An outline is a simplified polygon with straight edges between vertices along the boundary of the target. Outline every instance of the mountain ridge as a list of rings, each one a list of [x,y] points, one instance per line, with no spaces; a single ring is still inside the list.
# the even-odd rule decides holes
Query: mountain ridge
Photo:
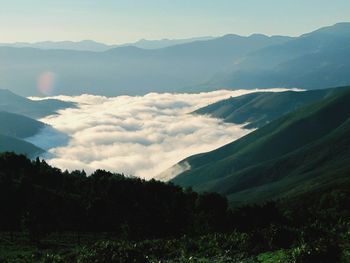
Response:
[[[45,124],[36,120],[29,118],[25,116],[13,113],[6,112],[4,111],[0,111],[0,123],[2,123],[2,126],[0,128],[0,134],[20,138],[25,138],[33,136],[38,133],[41,129],[45,127]]]
[[[288,42],[269,47],[264,48],[251,53],[244,57],[238,62],[217,75],[207,82],[203,84],[206,90],[216,89],[214,87],[221,86],[234,89],[238,87],[243,88],[249,87],[256,88],[261,88],[282,87],[291,88],[295,87],[302,88],[311,89],[316,86],[320,88],[326,88],[332,86],[337,86],[348,85],[350,81],[346,74],[349,70],[350,66],[346,59],[347,55],[350,51],[350,23],[339,23],[334,25],[322,28],[302,35]],[[194,91],[201,87],[193,87]],[[343,68],[338,67],[343,64]],[[333,70],[337,67],[337,71]],[[323,78],[321,82],[319,78]]]
[[[328,165],[336,162],[335,155],[329,155],[327,145],[332,141],[334,146],[341,150],[339,154],[340,161],[350,158],[350,154],[347,147],[349,142],[347,134],[350,129],[350,109],[348,105],[350,98],[350,87],[338,90],[334,95],[315,103],[301,108],[282,117],[236,141],[210,152],[192,156],[184,160],[179,164],[187,162],[191,167],[191,169],[177,176],[171,181],[184,187],[190,186],[199,191],[218,191],[229,196],[233,200],[239,203],[244,200],[257,201],[263,201],[269,189],[274,188],[269,183],[283,185],[270,192],[269,196],[273,195],[282,197],[283,193],[276,193],[293,185],[287,180],[295,180],[299,177],[306,183],[311,183],[308,178],[307,169],[303,171],[298,171],[298,167],[309,167],[309,171],[313,171],[312,165],[317,160],[321,160],[319,169],[324,171],[319,175],[329,179],[327,171]],[[339,162],[338,168],[348,171],[346,163]],[[259,192],[253,192],[256,187],[263,189]],[[288,162],[295,162],[295,165],[287,165]],[[324,146],[316,150],[318,145]],[[311,158],[312,154],[317,157]],[[242,194],[245,190],[247,194]]]
[[[193,114],[208,115],[215,118],[219,118],[229,123],[233,123],[241,125],[248,129],[257,128],[261,127],[275,119],[281,116],[299,108],[304,105],[317,101],[330,95],[340,88],[332,88],[330,89],[314,90],[296,91],[292,90],[280,92],[265,92],[267,91],[256,92],[237,97],[233,97],[208,105],[193,112]]]
[[[14,152],[20,154],[24,154],[31,158],[34,158],[45,152],[44,150],[30,143],[20,139],[14,137],[1,134],[0,135],[0,152]]]
[[[350,53],[350,23],[343,23],[319,29],[299,37],[269,36],[254,34],[250,36],[242,36],[231,34],[207,40],[201,40],[155,49],[144,49],[129,45],[110,49],[103,52],[64,50],[45,50],[26,48],[18,48],[0,47],[0,72],[4,77],[0,79],[0,87],[10,87],[11,91],[26,96],[38,96],[42,95],[37,88],[37,81],[41,74],[48,72],[55,76],[51,95],[79,95],[85,93],[98,94],[106,96],[129,95],[142,95],[152,92],[190,92],[209,91],[226,88],[233,89],[274,88],[278,87],[310,89],[349,85],[350,81],[349,72],[350,62],[346,59]]]
[[[35,100],[31,100],[27,98],[18,95],[7,89],[0,89],[0,111],[3,111],[23,115],[27,117],[36,119],[39,118],[54,114],[59,110],[76,106],[74,103],[66,102],[54,99]]]
[[[175,92],[188,85],[196,84],[228,66],[237,58],[260,48],[290,40],[290,37],[266,37],[256,36],[246,37],[230,35],[202,41],[197,41],[156,49],[142,49],[132,46],[126,46],[109,49],[103,52],[64,50],[44,50],[28,48],[18,48],[0,47],[0,71],[5,77],[0,80],[0,87],[11,87],[11,91],[26,96],[36,96],[41,95],[36,88],[36,80],[42,72],[51,72],[57,77],[52,95],[78,95],[83,93],[100,94],[108,96],[125,95],[142,95],[153,91],[164,92]]]

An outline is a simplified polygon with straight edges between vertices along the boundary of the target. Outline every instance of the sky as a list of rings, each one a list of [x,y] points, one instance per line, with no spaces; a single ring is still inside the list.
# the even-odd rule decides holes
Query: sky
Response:
[[[350,0],[344,0],[187,0],[1,0],[0,9],[0,42],[4,43],[19,42],[57,41],[66,40],[77,41],[89,39],[110,44],[118,44],[132,42],[142,39],[160,39],[164,38],[175,39],[202,36],[218,36],[230,33],[249,35],[253,33],[263,33],[269,35],[287,35],[296,36],[331,24],[350,21]]]

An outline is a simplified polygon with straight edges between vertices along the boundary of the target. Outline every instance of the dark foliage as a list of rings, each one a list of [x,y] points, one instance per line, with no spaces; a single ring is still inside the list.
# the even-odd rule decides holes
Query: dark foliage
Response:
[[[0,204],[2,217],[0,219],[0,231],[15,231],[26,230],[34,240],[45,234],[56,232],[110,232],[119,237],[127,237],[135,239],[144,238],[156,238],[181,235],[187,233],[199,233],[223,230],[227,220],[227,199],[217,194],[200,194],[190,191],[185,191],[179,187],[153,180],[147,181],[137,178],[130,178],[120,174],[115,174],[101,170],[95,171],[90,177],[83,171],[63,172],[56,168],[51,167],[44,161],[37,160],[31,161],[24,156],[10,153],[5,153],[0,156]]]
[[[205,193],[201,194],[169,184],[153,180],[147,181],[99,170],[88,177],[84,171],[63,172],[38,159],[31,161],[24,156],[11,153],[0,154],[0,262],[198,262],[346,262],[350,255],[350,183],[346,181],[336,187],[314,191],[289,199],[257,205],[249,205],[233,209],[229,208],[226,198],[214,193]],[[8,254],[15,249],[20,250],[14,252],[15,256]]]

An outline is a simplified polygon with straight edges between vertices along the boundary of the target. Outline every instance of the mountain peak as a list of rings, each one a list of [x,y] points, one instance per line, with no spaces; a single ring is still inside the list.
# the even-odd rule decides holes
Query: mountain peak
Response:
[[[307,36],[318,34],[340,35],[342,35],[346,36],[346,35],[350,36],[350,22],[341,22],[330,26],[323,27],[312,32],[301,35],[302,37]]]
[[[263,34],[257,33],[253,33],[255,34],[252,34],[248,37],[253,38],[268,38],[268,36]]]
[[[8,89],[1,89],[0,87],[0,94],[3,96],[9,96],[20,97]]]
[[[224,35],[220,38],[228,38],[226,39],[233,38],[243,38],[243,36],[236,34],[227,34],[225,35]]]

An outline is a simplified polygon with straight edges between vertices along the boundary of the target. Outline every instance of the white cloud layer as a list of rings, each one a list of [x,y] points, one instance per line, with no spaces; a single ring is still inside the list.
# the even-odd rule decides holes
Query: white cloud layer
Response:
[[[82,169],[90,173],[97,169],[105,169],[110,171],[133,175],[148,179],[155,177],[159,174],[183,159],[191,155],[212,150],[228,143],[250,132],[238,125],[224,123],[220,120],[208,117],[188,114],[196,109],[226,98],[249,93],[254,91],[241,90],[235,91],[221,90],[207,93],[191,94],[150,93],[144,96],[121,96],[109,98],[101,96],[83,95],[74,97],[60,96],[55,98],[78,103],[78,108],[61,110],[58,115],[49,116],[41,120],[60,132],[70,136],[67,143],[64,136],[57,134],[53,136],[53,130],[45,129],[37,136],[30,140],[40,146],[39,140],[45,142],[43,146],[46,149],[52,147],[46,157],[51,165],[67,170]],[[283,89],[273,89],[278,92]]]

